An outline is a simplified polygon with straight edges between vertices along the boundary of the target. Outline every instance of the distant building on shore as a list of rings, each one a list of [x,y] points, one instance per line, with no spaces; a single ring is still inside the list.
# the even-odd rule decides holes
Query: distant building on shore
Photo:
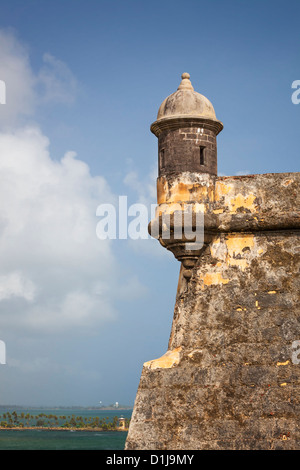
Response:
[[[125,419],[124,417],[120,417],[118,420],[118,426],[119,430],[125,430],[126,428],[126,424]]]

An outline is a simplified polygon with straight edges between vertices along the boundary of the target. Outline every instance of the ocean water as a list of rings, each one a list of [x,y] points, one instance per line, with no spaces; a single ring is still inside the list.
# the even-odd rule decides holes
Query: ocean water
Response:
[[[50,430],[0,430],[0,450],[123,450],[124,448],[127,435],[127,431],[74,431],[66,430],[60,431]],[[131,417],[132,410],[103,410],[73,409],[15,409],[19,416],[22,411],[24,414],[28,413],[33,416],[37,416],[41,413],[59,416],[74,416],[108,418],[112,420],[114,416],[129,418]],[[3,413],[8,412],[13,413],[13,408],[0,409],[1,421]]]
[[[124,450],[127,432],[117,432],[107,431],[103,432],[65,431],[53,431],[25,430],[23,431],[15,430],[0,431],[0,450]]]

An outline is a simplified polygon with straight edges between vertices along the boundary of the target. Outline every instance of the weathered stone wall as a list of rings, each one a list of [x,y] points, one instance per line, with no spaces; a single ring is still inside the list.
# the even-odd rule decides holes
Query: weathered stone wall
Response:
[[[195,201],[201,205],[205,214],[205,230],[211,234],[195,266],[191,269],[192,277],[185,277],[185,267],[181,267],[172,326],[167,353],[161,358],[144,364],[125,449],[183,449],[300,449],[300,394],[299,390],[300,372],[300,220],[299,205],[300,173],[289,173],[220,178],[191,175],[158,179],[158,214],[171,210],[174,203]]]
[[[159,152],[159,176],[163,175],[178,174],[187,171],[203,173],[217,174],[217,145],[215,132],[199,125],[201,124],[188,126],[185,124],[186,127],[175,129],[167,130],[159,134],[158,144]],[[202,153],[199,152],[202,147]]]

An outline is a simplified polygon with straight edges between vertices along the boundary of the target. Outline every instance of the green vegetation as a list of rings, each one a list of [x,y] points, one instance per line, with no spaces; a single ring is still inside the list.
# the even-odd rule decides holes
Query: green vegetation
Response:
[[[18,415],[16,411],[11,412],[13,413],[7,412],[0,415],[0,428],[5,429],[10,429],[15,428],[22,429],[31,428],[60,429],[75,429],[108,431],[119,430],[119,418],[115,415],[110,421],[109,417],[101,418],[97,416],[95,417],[85,417],[72,415],[70,416],[59,416],[52,414],[41,413],[37,415],[26,414],[22,412]],[[125,428],[128,429],[130,419],[125,418]]]

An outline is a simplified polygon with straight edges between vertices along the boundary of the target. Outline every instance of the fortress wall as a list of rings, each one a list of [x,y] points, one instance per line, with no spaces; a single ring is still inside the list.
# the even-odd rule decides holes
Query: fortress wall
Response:
[[[125,449],[166,449],[170,450],[225,449],[300,449],[299,415],[300,407],[299,381],[300,377],[300,224],[299,203],[300,173],[286,173],[235,177],[217,177],[206,175],[184,174],[174,177],[158,179],[158,203],[157,216],[167,211],[172,212],[173,203],[195,202],[201,205],[205,214],[205,231],[209,234],[201,253],[191,270],[191,277],[185,277],[185,266],[181,266],[172,326],[167,353],[162,357],[144,364]]]

